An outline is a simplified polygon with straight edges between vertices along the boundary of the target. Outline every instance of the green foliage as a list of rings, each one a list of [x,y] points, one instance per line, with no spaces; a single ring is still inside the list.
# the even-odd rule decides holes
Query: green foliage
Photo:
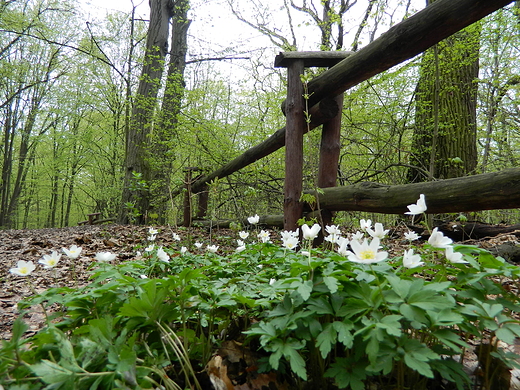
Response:
[[[199,254],[168,249],[169,263],[153,249],[148,249],[141,258],[114,265],[105,264],[92,270],[91,283],[81,288],[52,288],[20,304],[21,310],[35,304],[61,309],[54,313],[48,326],[29,338],[23,338],[26,327],[21,319],[14,322],[12,339],[4,342],[0,351],[0,385],[28,387],[32,389],[51,388],[103,389],[118,388],[151,388],[162,385],[180,389],[185,382],[196,388],[200,386],[198,375],[221,342],[232,337],[262,356],[259,361],[260,371],[279,370],[310,383],[325,379],[327,388],[363,389],[371,381],[401,389],[427,389],[429,381],[444,379],[462,390],[470,383],[461,359],[469,342],[491,346],[487,352],[511,366],[515,357],[497,348],[496,339],[511,344],[520,334],[520,322],[513,317],[520,309],[517,296],[502,286],[501,278],[519,279],[519,270],[481,248],[465,245],[453,246],[469,263],[451,265],[440,251],[427,245],[417,248],[425,264],[419,268],[405,269],[400,256],[374,265],[355,263],[336,252],[312,248],[310,255],[287,251],[271,243],[247,244],[245,250],[223,256],[215,253]]]

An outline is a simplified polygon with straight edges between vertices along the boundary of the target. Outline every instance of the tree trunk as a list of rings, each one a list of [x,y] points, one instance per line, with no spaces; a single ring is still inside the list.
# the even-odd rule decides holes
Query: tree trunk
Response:
[[[137,92],[134,101],[130,123],[126,137],[125,176],[122,198],[122,205],[118,219],[120,223],[129,223],[129,209],[135,210],[135,222],[141,224],[145,223],[150,206],[149,182],[151,174],[149,148],[149,137],[151,130],[158,93],[164,68],[164,61],[168,48],[169,22],[174,13],[175,2],[171,0],[150,0],[150,18],[143,66]],[[138,177],[138,183],[134,183]]]
[[[446,39],[424,53],[421,66],[420,76],[415,95],[416,111],[414,136],[410,163],[420,169],[411,169],[409,173],[410,182],[429,180],[433,177],[443,179],[463,176],[474,173],[477,163],[476,136],[476,113],[478,66],[480,27],[477,23]],[[422,171],[429,171],[429,177],[424,177]]]
[[[153,200],[152,206],[160,224],[166,223],[167,210],[170,202],[170,180],[174,156],[171,152],[174,148],[177,135],[178,116],[181,109],[181,102],[184,95],[185,84],[184,73],[186,64],[187,44],[187,34],[190,23],[188,19],[189,1],[185,0],[178,0],[174,9],[172,20],[171,46],[169,63],[164,95],[161,110],[153,139],[154,160],[152,178],[153,185],[151,189]]]

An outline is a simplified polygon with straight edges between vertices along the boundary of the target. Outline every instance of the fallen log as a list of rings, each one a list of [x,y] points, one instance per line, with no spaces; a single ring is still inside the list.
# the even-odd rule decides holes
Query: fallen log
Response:
[[[317,198],[317,203],[312,207],[333,211],[361,211],[390,214],[403,214],[408,211],[407,205],[416,203],[420,194],[425,194],[427,209],[426,213],[440,213],[463,212],[497,209],[520,208],[520,168],[512,168],[496,172],[464,177],[428,182],[399,185],[386,185],[368,182],[347,186],[320,189],[324,192],[320,195],[315,191],[308,191]],[[306,205],[303,211],[312,209],[311,205]]]
[[[520,224],[512,225],[495,225],[472,221],[468,222],[453,221],[451,222],[446,222],[438,225],[439,230],[443,232],[447,236],[451,238],[455,241],[462,241],[470,239],[480,240],[484,238],[495,237],[504,234],[509,234],[520,238]]]

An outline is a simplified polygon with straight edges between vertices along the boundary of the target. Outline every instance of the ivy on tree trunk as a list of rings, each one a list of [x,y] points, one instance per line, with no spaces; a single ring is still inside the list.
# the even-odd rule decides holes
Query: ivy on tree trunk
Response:
[[[145,224],[150,207],[151,198],[149,188],[149,184],[152,174],[150,163],[150,137],[158,94],[165,65],[165,58],[168,48],[169,23],[174,13],[175,2],[171,0],[150,0],[150,19],[147,37],[144,60],[137,92],[134,98],[131,118],[126,138],[125,175],[124,186],[122,196],[122,205],[118,218],[121,223],[135,222],[139,224]]]

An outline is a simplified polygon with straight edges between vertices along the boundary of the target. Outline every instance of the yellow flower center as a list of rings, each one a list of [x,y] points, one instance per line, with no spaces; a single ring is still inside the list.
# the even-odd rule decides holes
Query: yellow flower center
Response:
[[[23,267],[19,268],[20,273],[25,274],[29,273],[28,272],[28,271],[27,267]]]
[[[375,258],[375,254],[374,251],[370,250],[360,251],[360,255],[359,257],[364,260],[374,259]]]

